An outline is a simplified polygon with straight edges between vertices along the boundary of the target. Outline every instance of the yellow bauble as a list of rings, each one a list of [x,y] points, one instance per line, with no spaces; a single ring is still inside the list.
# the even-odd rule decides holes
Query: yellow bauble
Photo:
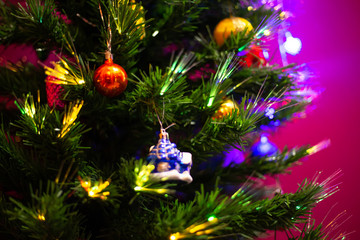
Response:
[[[219,22],[215,28],[213,35],[216,42],[218,46],[222,46],[223,45],[225,40],[230,36],[231,32],[234,34],[245,31],[246,29],[246,33],[249,33],[253,28],[250,22],[247,20],[243,18],[239,17],[231,17],[229,18],[223,19],[223,20]]]
[[[217,119],[221,119],[230,114],[236,112],[234,111],[239,109],[238,108],[237,104],[233,101],[229,99],[222,103],[219,109],[217,110],[212,118],[213,120]]]

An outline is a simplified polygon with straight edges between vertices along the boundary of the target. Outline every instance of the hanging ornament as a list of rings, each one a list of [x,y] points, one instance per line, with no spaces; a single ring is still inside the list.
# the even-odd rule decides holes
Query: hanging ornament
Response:
[[[93,81],[95,87],[99,93],[105,96],[109,97],[113,97],[117,96],[123,92],[126,88],[128,82],[127,78],[127,74],[124,69],[120,66],[114,63],[110,53],[108,51],[106,54],[106,60],[104,64],[97,68],[94,74]]]
[[[240,66],[243,67],[258,67],[263,66],[266,64],[266,60],[264,56],[263,51],[261,48],[261,47],[255,45],[250,48],[249,51],[246,52],[245,56],[240,59]]]
[[[157,181],[171,181],[173,180],[188,183],[192,183],[192,178],[190,174],[190,170],[192,165],[192,154],[188,152],[181,152],[176,148],[176,144],[170,142],[168,133],[162,127],[159,136],[158,144],[151,147],[147,159],[148,162],[153,163],[155,167],[150,176],[151,179]]]
[[[45,80],[46,85],[47,101],[50,108],[55,108],[60,110],[64,108],[65,104],[66,103],[62,100],[60,99],[62,98],[64,89],[63,88],[60,84],[53,83],[56,78],[52,76],[47,76]]]
[[[255,157],[270,157],[276,155],[278,149],[275,144],[271,143],[266,136],[261,136],[260,141],[254,144],[251,149],[252,154],[251,155]]]
[[[233,101],[229,99],[222,103],[219,109],[217,110],[212,118],[214,120],[218,119],[219,120],[230,114],[235,112],[238,108],[237,104]]]
[[[229,17],[231,18],[226,18],[220,21],[215,28],[213,34],[215,41],[219,47],[223,45],[225,40],[229,37],[231,33],[236,34],[245,31],[247,35],[253,28],[250,22],[247,20],[243,18],[239,17]]]

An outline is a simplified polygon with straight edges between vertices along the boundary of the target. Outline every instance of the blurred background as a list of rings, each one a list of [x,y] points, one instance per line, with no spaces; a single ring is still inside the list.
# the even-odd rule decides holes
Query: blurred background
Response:
[[[339,214],[346,210],[345,216],[337,220],[337,225],[341,225],[334,233],[340,231],[349,233],[355,231],[346,239],[360,239],[360,231],[358,231],[360,223],[360,189],[357,183],[360,172],[360,146],[359,140],[360,136],[360,64],[359,60],[360,52],[360,37],[359,14],[360,2],[356,0],[350,0],[342,2],[333,0],[286,0],[283,5],[294,14],[289,29],[294,37],[301,39],[303,47],[298,55],[288,57],[288,62],[307,63],[316,76],[311,80],[325,90],[315,101],[315,108],[308,111],[306,117],[293,120],[284,127],[280,127],[275,134],[268,138],[281,149],[286,145],[290,147],[299,146],[305,144],[315,144],[326,139],[331,139],[331,146],[326,149],[307,158],[301,166],[292,167],[292,174],[280,176],[281,186],[284,192],[291,192],[297,189],[299,183],[305,178],[312,178],[317,172],[321,171],[320,180],[324,180],[338,170],[342,169],[342,176],[335,182],[340,183],[340,191],[319,204],[314,211],[314,217],[317,223],[323,222],[326,226]],[[0,46],[0,64],[8,61],[29,60],[36,64],[34,49],[24,46],[13,46],[7,49]],[[277,234],[277,239],[285,239],[281,234]],[[13,54],[14,49],[18,54]]]
[[[338,179],[340,191],[319,204],[314,210],[315,219],[318,223],[324,220],[324,224],[329,224],[341,211],[346,211],[346,216],[338,220],[338,224],[343,224],[335,232],[342,230],[348,232],[356,231],[346,239],[360,239],[360,189],[358,184],[360,168],[359,142],[360,130],[360,96],[359,92],[360,82],[360,64],[359,60],[360,52],[360,37],[359,14],[360,2],[356,0],[343,1],[327,0],[302,0],[298,1],[289,1],[288,6],[295,15],[290,30],[293,36],[302,39],[302,51],[297,55],[290,58],[288,62],[307,63],[316,75],[313,81],[319,84],[325,91],[315,101],[315,109],[308,112],[306,118],[297,119],[278,129],[272,140],[281,148],[286,145],[291,147],[301,144],[315,144],[327,138],[331,140],[331,145],[326,149],[307,158],[301,166],[293,167],[291,175],[284,175],[280,177],[282,187],[285,192],[294,191],[303,178],[312,178],[319,171],[323,171],[319,179],[323,180],[339,169],[342,169],[342,177]]]

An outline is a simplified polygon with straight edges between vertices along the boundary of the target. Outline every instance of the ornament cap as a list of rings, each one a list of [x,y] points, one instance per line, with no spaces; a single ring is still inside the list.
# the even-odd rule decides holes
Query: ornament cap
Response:
[[[111,60],[112,62],[113,57],[110,51],[108,50],[106,50],[105,53],[105,60],[108,61],[106,60]]]
[[[169,137],[169,136],[165,129],[161,128],[159,136],[160,139],[167,139],[168,141]]]

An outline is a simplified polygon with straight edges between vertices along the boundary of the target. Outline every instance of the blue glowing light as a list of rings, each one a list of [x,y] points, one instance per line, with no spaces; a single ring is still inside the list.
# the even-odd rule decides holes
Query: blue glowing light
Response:
[[[269,60],[270,56],[268,51],[264,49],[263,52],[264,58],[267,60]]]
[[[292,37],[291,33],[290,32],[286,32],[286,40],[283,45],[284,48],[286,52],[292,55],[296,55],[297,54],[301,51],[302,45],[301,39]]]
[[[268,138],[265,136],[261,136],[260,141],[255,144],[252,148],[252,155],[258,157],[271,156],[275,155],[278,150],[278,149],[273,143],[269,142]]]
[[[227,167],[229,166],[241,164],[245,159],[244,153],[240,150],[236,148],[230,148],[225,154],[224,161],[222,165],[223,167]]]
[[[274,117],[275,109],[273,108],[267,108],[265,111],[265,117],[266,115],[269,119],[273,119]]]

